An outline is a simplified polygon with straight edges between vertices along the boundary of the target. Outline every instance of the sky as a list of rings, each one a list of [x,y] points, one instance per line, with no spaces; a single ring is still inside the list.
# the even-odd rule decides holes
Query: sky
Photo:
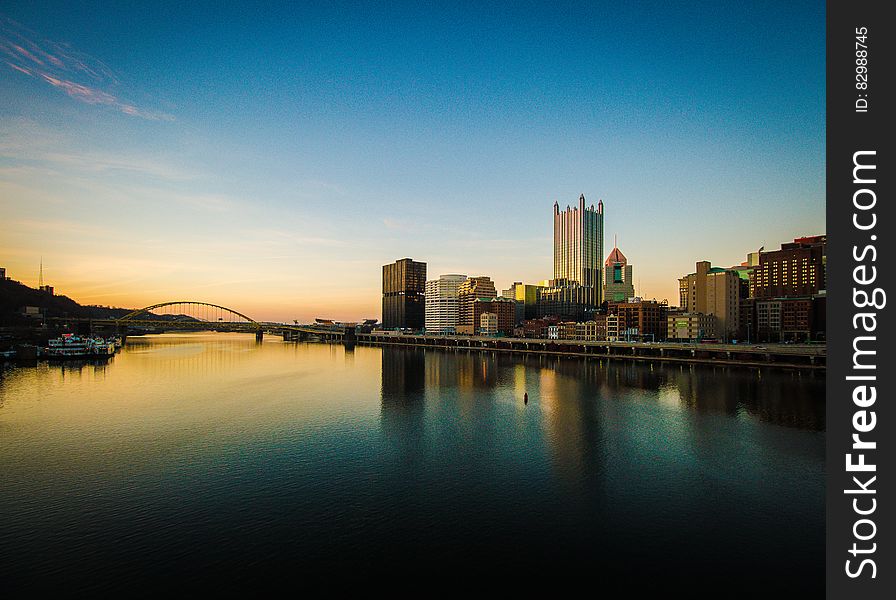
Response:
[[[0,263],[14,279],[36,286],[42,259],[45,282],[82,303],[134,307],[175,300],[197,300],[228,306],[259,320],[361,319],[381,316],[381,266],[404,256],[427,262],[429,279],[445,273],[491,276],[500,291],[516,280],[535,284],[552,277],[552,204],[574,205],[580,195],[605,205],[605,255],[612,251],[614,235],[633,268],[637,294],[678,304],[678,280],[700,260],[731,267],[762,246],[770,250],[798,236],[825,233],[825,15],[823,2],[482,3],[384,2],[346,3],[132,3],[7,1],[0,5]]]

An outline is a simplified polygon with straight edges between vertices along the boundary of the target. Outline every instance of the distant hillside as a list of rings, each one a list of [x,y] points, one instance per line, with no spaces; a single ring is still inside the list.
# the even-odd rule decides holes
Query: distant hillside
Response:
[[[102,307],[103,306],[82,305],[68,297],[63,295],[51,295],[38,289],[32,288],[14,280],[0,280],[0,325],[23,325],[32,321],[21,313],[21,309],[26,306],[39,307],[45,317],[120,318],[135,309]],[[169,320],[177,317],[167,315],[163,316],[150,315],[147,319]]]

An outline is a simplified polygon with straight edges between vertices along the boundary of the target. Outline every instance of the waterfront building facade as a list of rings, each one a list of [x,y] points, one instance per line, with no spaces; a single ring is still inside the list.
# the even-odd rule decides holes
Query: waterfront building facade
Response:
[[[458,287],[458,309],[457,332],[469,335],[475,334],[480,325],[474,307],[475,301],[480,298],[496,298],[497,294],[495,286],[490,277],[484,276],[469,277]]]
[[[456,332],[459,318],[459,291],[461,286],[467,279],[467,275],[457,274],[440,275],[439,279],[427,281],[425,289],[425,328],[428,333],[450,334]]]
[[[799,342],[816,341],[825,337],[826,310],[826,296],[814,297],[785,297],[755,300],[755,341],[764,342]]]
[[[666,302],[658,302],[654,300],[643,300],[639,298],[632,298],[625,302],[608,302],[608,314],[618,316],[616,337],[628,341],[660,341],[665,339],[667,334],[667,320],[668,306]]]
[[[546,317],[544,318],[528,319],[519,324],[514,330],[514,336],[522,338],[543,338],[547,337],[547,329],[552,325],[556,325],[560,320],[555,317]]]
[[[473,321],[476,327],[471,330],[459,327],[458,332],[470,334],[483,333],[482,314],[495,314],[495,331],[491,335],[512,335],[515,323],[515,301],[501,297],[475,298],[472,304]]]
[[[426,263],[414,261],[408,257],[383,266],[383,290],[382,321],[384,329],[407,329],[418,330],[423,328],[425,324],[425,302]]]
[[[670,312],[667,317],[667,339],[671,341],[698,341],[704,338],[715,338],[715,319],[713,316],[695,312],[677,312]]]
[[[625,301],[635,296],[632,267],[616,244],[614,244],[614,248],[607,258],[604,264],[604,280],[603,293],[605,301],[614,302]]]
[[[739,274],[733,271],[712,266],[708,261],[696,262],[696,271],[679,279],[680,297],[680,306],[684,312],[699,313],[713,316],[716,322],[714,328],[716,336],[724,341],[737,337],[739,326],[739,316],[741,284]]]
[[[602,341],[606,339],[606,315],[600,315],[601,318],[590,321],[576,323],[576,339],[587,341]],[[603,327],[600,326],[602,322]]]
[[[480,335],[495,336],[498,334],[498,315],[490,312],[481,313],[480,322]]]
[[[619,314],[606,314],[606,341],[619,341],[624,339],[624,321]]]

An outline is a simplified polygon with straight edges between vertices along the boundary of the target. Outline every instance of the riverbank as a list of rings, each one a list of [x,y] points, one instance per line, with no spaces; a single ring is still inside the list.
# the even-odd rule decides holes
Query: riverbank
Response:
[[[826,371],[826,345],[768,344],[764,345],[732,344],[695,344],[664,342],[653,343],[534,339],[522,338],[499,338],[479,336],[451,336],[395,335],[381,333],[357,334],[357,342],[362,344],[411,346],[471,351],[487,351],[639,361],[741,366],[751,368],[766,368],[819,371]]]

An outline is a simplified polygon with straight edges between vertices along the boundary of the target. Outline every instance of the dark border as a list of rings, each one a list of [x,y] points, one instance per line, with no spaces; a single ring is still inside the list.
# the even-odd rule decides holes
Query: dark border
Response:
[[[896,235],[892,213],[893,189],[892,111],[896,110],[888,81],[893,71],[892,53],[896,24],[884,16],[884,2],[838,0],[827,3],[827,155],[828,307],[827,434],[827,598],[892,598],[896,576],[894,519],[896,496],[893,491],[896,434],[893,379],[896,366],[893,349],[893,321],[889,304],[880,310],[857,308],[853,299],[854,288],[870,291],[877,286],[888,293],[887,303],[896,301],[893,295],[894,257],[892,237]],[[846,380],[846,376],[860,374],[853,369],[854,339],[860,335],[876,336],[860,343],[877,354],[863,356],[864,361],[878,366],[860,373],[876,375],[876,402],[863,410],[875,411],[876,425],[870,432],[860,434],[863,439],[877,442],[876,450],[852,450],[853,416],[862,409],[853,402],[853,389],[862,382]],[[854,512],[852,500],[859,497],[859,508],[868,508],[873,497],[877,502],[875,511],[867,517],[877,525],[873,539],[858,543],[860,548],[877,543],[874,553],[853,555],[848,552],[856,541],[852,527],[861,516]],[[856,28],[867,27],[868,90],[857,90]],[[855,184],[853,174],[853,155],[859,151],[876,151],[866,160],[877,164],[873,184]],[[874,473],[846,472],[847,454],[865,453],[865,460],[876,465]],[[877,199],[873,209],[857,212],[852,202],[856,190],[872,187]],[[853,318],[859,312],[875,312],[877,325],[873,334],[854,329]],[[854,270],[861,265],[876,267],[876,282],[859,286],[854,280]],[[849,495],[843,491],[856,487],[853,475],[866,482],[869,475],[878,477],[870,486],[875,494]],[[855,570],[864,557],[876,562],[876,578],[871,579],[871,565],[866,565],[857,579],[846,575],[847,559]],[[858,213],[861,222],[869,223],[873,211],[878,222],[873,230],[861,231],[853,225],[853,214]],[[876,247],[876,260],[872,262],[873,251],[857,261],[854,251],[861,255],[868,244]],[[857,112],[856,102],[861,98],[868,98],[868,112]],[[865,522],[857,531],[864,536],[875,529]]]

